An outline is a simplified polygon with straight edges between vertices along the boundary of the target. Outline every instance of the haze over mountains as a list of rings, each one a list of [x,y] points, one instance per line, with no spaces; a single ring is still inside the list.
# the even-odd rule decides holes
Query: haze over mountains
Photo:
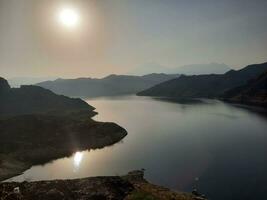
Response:
[[[173,79],[159,84],[144,91],[138,93],[138,95],[145,96],[175,97],[176,98],[211,98],[220,97],[225,92],[230,89],[246,84],[248,80],[256,78],[266,71],[267,71],[267,63],[260,64],[250,65],[240,70],[234,71],[236,70],[231,70],[221,75],[213,75],[215,74],[205,75],[185,76],[183,75],[178,78]]]
[[[192,75],[211,74],[223,74],[231,69],[230,67],[224,64],[215,63],[203,64],[196,64],[186,65],[178,67],[167,67],[154,63],[148,63],[136,68],[135,70],[130,73],[137,74],[141,74],[158,73],[177,74]]]
[[[22,85],[31,85],[36,84],[40,82],[52,80],[54,80],[58,77],[14,77],[12,78],[8,78],[7,80],[8,82],[11,87],[18,87]]]
[[[178,77],[180,75],[170,74],[150,74],[142,76],[118,75],[110,75],[106,77],[99,79],[88,78],[66,79],[58,79],[54,81],[47,81],[39,83],[36,85],[43,87],[52,91],[58,94],[61,94],[69,96],[89,97],[108,96],[121,95],[130,94],[134,94],[138,92],[149,88],[159,83]]]
[[[186,65],[173,69],[173,73],[176,72],[180,74],[189,75],[193,75],[210,74],[223,74],[231,69],[230,67],[224,64],[215,63],[211,63],[209,64],[196,64]]]
[[[140,76],[132,75],[110,75],[103,78],[88,78],[66,79],[57,79],[54,81],[46,81],[35,84],[42,87],[43,87],[52,91],[58,94],[61,94],[69,96],[90,97],[109,96],[131,94],[135,94],[139,92],[149,88],[160,83],[176,78],[181,74],[222,74],[231,69],[225,64],[212,63],[210,64],[202,64],[188,65],[177,68],[167,68],[159,65],[155,65],[151,64],[140,68],[139,74],[143,73],[140,71],[149,71],[153,73]]]
[[[230,70],[223,74],[219,74],[226,70],[229,69],[226,65],[213,63],[208,65],[190,65],[182,67],[179,69],[182,74],[198,73],[201,75],[184,75],[174,74],[154,73],[141,76],[125,75],[110,75],[103,78],[88,78],[66,79],[57,79],[53,81],[46,81],[38,83],[36,85],[47,89],[56,93],[68,96],[89,97],[110,96],[136,94],[143,96],[155,96],[181,98],[224,98],[230,100],[229,94],[231,94],[232,101],[237,100],[238,98],[234,98],[234,92],[239,91],[239,87],[245,85],[250,79],[255,79],[267,70],[267,63],[251,65],[239,70]],[[20,91],[27,90],[41,90],[41,88],[29,86],[22,86]],[[232,89],[234,90],[225,97],[224,93]],[[242,95],[239,95],[239,102]],[[211,74],[217,72],[218,74]],[[10,88],[8,84],[7,88]],[[17,89],[11,89],[14,91]]]

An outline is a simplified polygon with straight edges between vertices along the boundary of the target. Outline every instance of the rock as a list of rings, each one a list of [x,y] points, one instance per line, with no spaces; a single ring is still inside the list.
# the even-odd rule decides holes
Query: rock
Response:
[[[128,181],[129,180],[131,182],[141,182],[145,181],[144,176],[144,169],[140,170],[137,170],[129,172],[126,176]]]

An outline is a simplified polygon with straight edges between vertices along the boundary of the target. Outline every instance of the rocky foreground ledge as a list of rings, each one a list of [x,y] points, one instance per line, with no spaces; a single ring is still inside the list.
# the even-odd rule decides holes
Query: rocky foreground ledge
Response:
[[[124,176],[95,177],[81,179],[67,180],[40,181],[36,182],[24,182],[20,183],[14,182],[0,184],[0,199],[3,200],[67,200],[137,200],[145,199],[143,200],[204,200],[204,198],[192,194],[175,192],[163,187],[154,185],[144,179],[144,172],[138,170],[129,173]]]

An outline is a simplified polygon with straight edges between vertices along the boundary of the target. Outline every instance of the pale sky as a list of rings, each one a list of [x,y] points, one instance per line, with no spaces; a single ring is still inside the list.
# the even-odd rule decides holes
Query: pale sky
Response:
[[[140,66],[144,66],[148,63],[154,63],[168,67],[177,67],[182,65],[215,62],[224,63],[236,69],[254,63],[267,62],[267,0],[261,0],[119,0],[0,0],[0,76],[9,78],[22,76],[41,77],[101,77],[111,73],[124,74],[129,72]],[[79,23],[73,28],[66,27],[58,22],[59,11],[66,7],[74,9],[79,18]]]

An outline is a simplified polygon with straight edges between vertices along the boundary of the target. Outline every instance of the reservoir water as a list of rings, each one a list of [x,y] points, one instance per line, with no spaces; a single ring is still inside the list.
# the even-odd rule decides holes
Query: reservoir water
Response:
[[[267,192],[267,118],[259,113],[214,100],[190,101],[179,102],[145,97],[128,96],[89,99],[85,101],[94,106],[99,114],[93,118],[98,121],[109,121],[114,122],[125,128],[129,134],[123,140],[115,145],[96,150],[79,152],[74,153],[72,157],[58,159],[44,165],[34,166],[21,175],[10,179],[16,181],[27,181],[58,179],[68,179],[92,176],[115,175],[122,175],[132,170],[144,168],[147,180],[176,190],[191,191],[194,186],[211,199],[241,199],[250,195],[252,199],[256,199]]]

